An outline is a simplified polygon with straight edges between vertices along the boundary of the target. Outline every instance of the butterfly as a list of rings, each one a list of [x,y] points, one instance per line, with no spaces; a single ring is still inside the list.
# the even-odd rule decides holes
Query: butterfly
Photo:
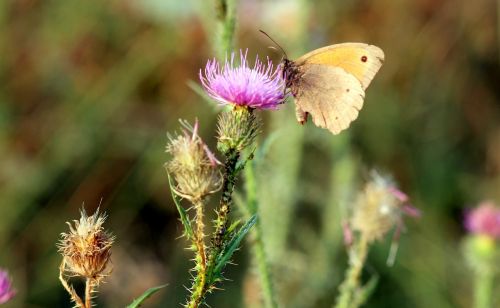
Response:
[[[271,38],[265,32],[261,31],[267,36],[282,50],[285,55],[282,74],[288,88],[295,99],[296,109],[296,116],[299,123],[304,124],[310,114],[316,126],[327,129],[335,135],[349,127],[350,123],[356,119],[364,101],[365,91],[380,68],[384,60],[384,52],[377,46],[361,43],[349,43],[335,44],[314,50],[293,61],[289,60],[282,48]]]

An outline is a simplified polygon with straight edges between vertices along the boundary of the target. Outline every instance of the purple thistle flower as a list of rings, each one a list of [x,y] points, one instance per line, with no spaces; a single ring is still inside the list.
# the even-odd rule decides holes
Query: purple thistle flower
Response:
[[[467,230],[472,233],[477,234],[485,235],[491,237],[495,239],[500,239],[500,208],[496,206],[494,202],[490,201],[482,201],[478,207],[468,212],[465,217],[464,224]]]
[[[241,49],[240,52],[241,66],[234,65],[235,52],[232,52],[230,62],[227,58],[224,64],[221,64],[215,59],[208,61],[203,74],[200,68],[200,80],[208,95],[223,105],[229,104],[237,106],[245,106],[250,108],[263,109],[277,109],[278,105],[282,103],[286,96],[284,90],[285,86],[285,82],[281,75],[281,69],[279,64],[275,69],[271,60],[267,58],[267,64],[261,62],[257,55],[254,67],[250,69],[247,59],[247,49],[244,53]]]
[[[0,304],[6,303],[8,301],[15,295],[15,291],[12,287],[11,281],[10,279],[7,271],[0,269]]]

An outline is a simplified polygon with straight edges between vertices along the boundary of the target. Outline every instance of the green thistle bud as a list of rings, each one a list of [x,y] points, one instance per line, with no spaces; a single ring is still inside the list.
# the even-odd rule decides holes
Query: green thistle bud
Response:
[[[252,144],[255,140],[260,128],[260,122],[250,108],[237,106],[229,112],[224,112],[220,114],[218,121],[218,142],[217,147],[220,152],[226,155],[232,152],[240,152]]]

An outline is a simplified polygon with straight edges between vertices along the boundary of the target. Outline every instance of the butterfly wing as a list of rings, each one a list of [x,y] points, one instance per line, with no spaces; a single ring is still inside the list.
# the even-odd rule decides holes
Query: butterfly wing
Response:
[[[346,72],[343,68],[339,67],[317,64],[311,64],[307,63],[298,67],[300,76],[292,86],[292,90],[295,94],[295,100],[299,122],[301,120],[299,115],[310,114],[315,125],[330,130],[333,134],[337,134],[348,127],[352,121],[356,119],[360,110],[363,105],[364,95],[364,91],[360,82],[354,75]]]
[[[356,78],[361,84],[364,91],[367,88],[384,61],[384,53],[379,47],[362,43],[344,43],[342,44],[337,44],[317,49],[306,54],[301,57],[294,62],[296,66],[301,66],[307,64],[317,64],[341,68]]]

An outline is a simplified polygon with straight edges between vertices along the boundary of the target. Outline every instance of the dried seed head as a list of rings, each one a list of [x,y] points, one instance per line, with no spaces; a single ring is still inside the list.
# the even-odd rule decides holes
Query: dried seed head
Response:
[[[79,276],[94,279],[96,285],[111,272],[105,270],[110,260],[111,254],[110,250],[114,240],[114,236],[104,230],[102,226],[107,216],[99,214],[99,209],[91,216],[87,216],[86,212],[82,208],[80,220],[74,220],[73,225],[67,221],[70,231],[69,233],[61,233],[61,239],[58,245],[59,251],[62,255],[64,259],[64,271],[67,275],[74,276]]]
[[[172,155],[172,159],[165,164],[167,171],[172,174],[177,184],[175,193],[182,197],[192,201],[199,200],[219,190],[221,186],[221,179],[220,172],[218,168],[219,162],[203,141],[197,134],[198,128],[198,122],[196,121],[194,127],[190,126],[186,121],[180,121],[183,128],[182,133],[174,137],[169,136],[169,142],[167,145],[166,152]]]
[[[250,108],[236,106],[230,111],[221,113],[218,120],[218,142],[217,147],[222,153],[226,154],[232,151],[240,152],[254,142],[260,129],[260,122]]]
[[[389,231],[395,227],[399,230],[403,225],[402,217],[404,213],[412,216],[419,216],[418,211],[406,203],[409,199],[404,193],[396,189],[395,186],[390,179],[382,177],[377,172],[372,172],[372,180],[366,184],[364,188],[359,194],[354,205],[350,223],[353,229],[363,235],[368,242],[380,239]]]

